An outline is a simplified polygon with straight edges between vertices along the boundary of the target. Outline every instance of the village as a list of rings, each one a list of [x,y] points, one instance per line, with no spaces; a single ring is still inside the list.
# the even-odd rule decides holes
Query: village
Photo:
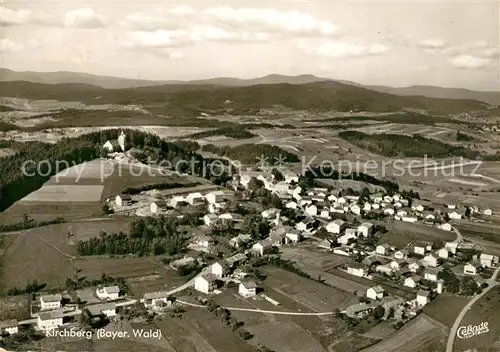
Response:
[[[155,189],[133,194],[119,194],[106,202],[111,212],[156,217],[171,213],[186,214],[196,208],[196,214],[203,214],[201,227],[191,229],[190,249],[197,252],[216,254],[211,260],[186,256],[172,261],[168,265],[176,270],[188,268],[196,270],[196,275],[183,285],[174,289],[156,292],[147,292],[141,297],[133,297],[120,291],[117,285],[99,285],[92,289],[34,295],[31,299],[31,319],[23,321],[3,321],[0,326],[3,334],[16,334],[20,325],[32,324],[38,331],[48,333],[55,329],[69,329],[73,331],[83,331],[77,316],[85,316],[93,322],[118,320],[121,313],[139,305],[152,314],[165,314],[181,304],[194,304],[175,300],[176,293],[192,287],[199,294],[196,306],[206,305],[211,296],[219,294],[228,286],[237,287],[238,294],[245,299],[252,299],[258,296],[278,307],[279,302],[266,295],[255,276],[245,270],[250,263],[279,257],[280,248],[298,246],[305,242],[313,243],[318,249],[331,255],[349,258],[337,269],[355,282],[358,278],[371,281],[373,285],[364,292],[356,292],[360,303],[353,304],[336,313],[352,321],[359,321],[374,313],[400,327],[417,315],[436,297],[446,291],[468,295],[479,293],[494,279],[500,267],[498,257],[477,250],[464,240],[457,229],[452,225],[454,221],[477,214],[492,215],[492,210],[473,207],[464,209],[454,204],[439,205],[413,198],[414,194],[406,192],[400,194],[370,193],[367,189],[357,192],[321,187],[301,188],[297,174],[289,170],[264,170],[240,171],[233,179],[229,187],[206,191],[180,190],[166,195]],[[387,236],[387,223],[417,223],[427,228],[456,233],[456,240],[443,243],[428,241],[411,241],[399,249],[381,241],[382,235]],[[257,212],[260,223],[265,223],[268,230],[261,230],[260,236],[242,231],[245,215],[230,210],[230,202],[244,208],[246,202],[251,203],[252,195],[263,191],[273,199],[272,206]],[[213,235],[214,230],[231,232],[236,235],[228,239],[231,254],[223,257],[215,253],[217,242]],[[111,152],[117,148],[125,150],[123,133],[115,144],[108,142],[103,147]],[[138,209],[138,202],[142,212],[131,212],[127,209]]]

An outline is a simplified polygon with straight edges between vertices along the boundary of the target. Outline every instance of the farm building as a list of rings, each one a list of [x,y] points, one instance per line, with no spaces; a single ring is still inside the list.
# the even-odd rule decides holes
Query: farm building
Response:
[[[481,253],[479,257],[479,261],[480,261],[482,267],[487,267],[489,268],[494,267],[498,264],[499,260],[499,257],[494,255],[483,253]]]
[[[156,199],[158,200],[155,200],[151,203],[150,208],[151,213],[156,214],[160,213],[163,211],[167,210],[168,204],[169,203],[165,200],[161,199]]]
[[[185,199],[188,204],[193,205],[203,204],[205,199],[205,198],[202,194],[198,192],[194,192],[187,195]]]
[[[41,310],[48,310],[57,309],[61,307],[61,304],[62,298],[61,294],[53,294],[51,295],[44,295],[40,296],[40,297]]]
[[[272,241],[268,238],[254,244],[252,247],[252,252],[253,252],[258,255],[262,256],[272,251],[273,247],[272,245]]]
[[[53,310],[55,311],[50,311],[42,313],[39,314],[37,318],[37,325],[40,330],[47,331],[58,328],[59,327],[63,325],[63,314],[62,312],[58,310]]]
[[[147,308],[156,309],[160,309],[167,306],[171,305],[171,301],[169,300],[169,296],[167,292],[165,291],[159,291],[157,292],[153,292],[145,293],[143,298],[144,306]]]
[[[417,293],[416,300],[418,305],[420,306],[424,306],[429,303],[429,300],[430,292],[425,290],[419,290]]]
[[[13,319],[9,320],[0,321],[0,336],[4,334],[7,334],[12,335],[18,333],[18,324],[17,320]]]
[[[299,242],[300,241],[302,237],[300,231],[292,229],[288,231],[285,234],[287,241],[295,244]]]
[[[358,225],[358,234],[359,232],[362,236],[367,237],[372,234],[373,228],[373,224],[369,222],[364,222],[366,223],[362,223],[359,227]]]
[[[96,289],[96,295],[99,299],[104,300],[115,300],[119,298],[119,296],[120,290],[118,286],[108,286],[106,287],[101,287]]]
[[[338,234],[339,234],[344,230],[347,225],[346,224],[343,220],[339,219],[336,220],[331,222],[326,225],[326,230],[331,233]]]
[[[478,271],[481,267],[481,263],[477,261],[473,261],[473,262],[468,263],[464,266],[464,270],[463,271],[465,275],[476,276],[476,275]]]
[[[132,202],[132,198],[130,195],[126,194],[120,194],[115,197],[115,204],[120,207],[130,205]]]
[[[257,286],[255,282],[253,281],[247,281],[245,282],[241,282],[239,285],[238,291],[241,296],[247,298],[252,297],[256,295]]]
[[[215,275],[211,274],[204,274],[206,275],[196,276],[194,286],[195,290],[199,291],[203,293],[208,294],[210,293],[217,288],[217,284],[216,282],[218,278]]]
[[[355,276],[362,277],[367,273],[367,269],[366,266],[358,263],[352,263],[348,265],[347,271],[348,273]]]
[[[404,286],[412,288],[416,288],[419,283],[420,283],[421,279],[421,277],[416,275],[414,276],[413,276],[406,278],[404,282]]]
[[[102,316],[107,317],[107,318],[116,316],[117,312],[116,311],[116,305],[113,303],[103,303],[99,304],[87,306],[87,308],[93,317],[98,316]]]
[[[438,281],[438,275],[440,271],[439,269],[429,267],[425,269],[424,274],[424,279],[429,281],[436,282]]]
[[[384,295],[384,289],[379,285],[377,286],[371,287],[367,289],[366,293],[366,297],[370,299],[374,299],[374,300],[378,299],[382,299]]]
[[[205,195],[205,199],[206,199],[208,203],[212,204],[221,203],[225,201],[226,197],[224,192],[222,191],[214,191]]]

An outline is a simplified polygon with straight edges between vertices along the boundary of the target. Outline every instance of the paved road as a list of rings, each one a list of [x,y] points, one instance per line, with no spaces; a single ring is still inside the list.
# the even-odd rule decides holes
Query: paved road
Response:
[[[452,228],[453,230],[457,236],[457,237],[454,242],[458,243],[462,243],[464,240],[464,239],[461,233],[460,232],[457,228],[453,226]]]
[[[494,272],[491,277],[491,278],[486,281],[489,286],[480,294],[476,296],[470,301],[467,304],[462,310],[457,317],[450,331],[446,347],[446,352],[453,352],[453,347],[458,328],[459,328],[462,321],[465,316],[475,303],[488,292],[493,288],[499,284],[496,280],[497,277],[500,272],[500,265]]]
[[[222,306],[226,309],[235,311],[254,312],[269,314],[283,315],[304,316],[318,316],[333,315],[337,312],[289,312],[270,310],[265,310],[245,308],[231,307]],[[190,306],[202,308],[206,308],[206,306],[187,302],[179,300],[176,300],[176,302]]]

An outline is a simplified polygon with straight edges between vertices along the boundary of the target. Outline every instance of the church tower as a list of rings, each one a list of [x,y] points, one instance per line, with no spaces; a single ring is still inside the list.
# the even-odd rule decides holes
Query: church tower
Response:
[[[125,151],[125,139],[126,137],[123,131],[121,131],[119,136],[118,137],[118,143],[120,147],[123,152]]]

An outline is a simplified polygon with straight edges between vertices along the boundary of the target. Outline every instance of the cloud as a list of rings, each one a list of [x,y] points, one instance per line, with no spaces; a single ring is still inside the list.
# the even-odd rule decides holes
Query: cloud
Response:
[[[211,20],[223,23],[239,30],[255,30],[261,32],[272,32],[294,37],[308,37],[312,36],[323,37],[334,37],[339,33],[339,27],[330,22],[319,20],[310,14],[297,11],[281,12],[275,9],[243,8],[237,9],[225,6],[223,7],[211,8],[204,10],[204,17]]]
[[[143,12],[131,14],[125,17],[123,21],[120,22],[121,25],[132,30],[149,31],[153,31],[161,29],[177,29],[181,27],[183,28],[187,27],[187,23],[183,20],[189,19],[197,12],[193,9],[185,6],[179,6],[165,10],[161,10],[152,14]]]
[[[92,9],[88,8],[83,8],[70,11],[65,14],[62,22],[65,27],[70,28],[88,28],[88,29],[105,27],[105,20],[100,16],[95,13]]]
[[[389,47],[384,45],[375,43],[366,45],[362,44],[357,44],[345,42],[334,42],[330,41],[321,45],[317,47],[315,51],[319,54],[327,57],[339,59],[352,58],[356,58],[370,56],[381,55],[385,53],[391,49]]]
[[[30,22],[32,18],[32,13],[28,10],[18,10],[18,11],[10,9],[4,7],[0,7],[0,22],[2,26],[7,26],[22,25]]]
[[[482,69],[488,66],[488,65],[492,60],[488,58],[483,58],[470,55],[461,55],[454,57],[451,61],[451,63],[454,67],[462,69]]]
[[[72,10],[65,13],[62,18],[58,18],[51,14],[43,13],[34,13],[28,10],[14,10],[1,7],[0,10],[0,21],[3,26],[10,26],[34,24],[70,28],[84,28],[88,29],[105,27],[105,19],[97,14],[91,8],[85,8]]]
[[[47,60],[52,62],[59,63],[70,63],[79,65],[80,64],[96,63],[102,58],[90,52],[86,46],[80,45],[72,45],[68,46],[63,46],[55,48],[51,55],[47,56]]]
[[[184,30],[165,30],[162,29],[154,31],[135,31],[130,33],[128,39],[125,43],[125,46],[131,48],[175,48],[193,44],[194,40],[190,35],[190,33]]]
[[[435,38],[431,38],[433,39],[427,39],[419,42],[418,45],[422,48],[430,50],[438,50],[445,49],[447,46],[445,42],[441,39]]]
[[[0,51],[3,53],[17,53],[23,50],[23,45],[18,43],[16,43],[9,39],[5,38],[0,40]]]

